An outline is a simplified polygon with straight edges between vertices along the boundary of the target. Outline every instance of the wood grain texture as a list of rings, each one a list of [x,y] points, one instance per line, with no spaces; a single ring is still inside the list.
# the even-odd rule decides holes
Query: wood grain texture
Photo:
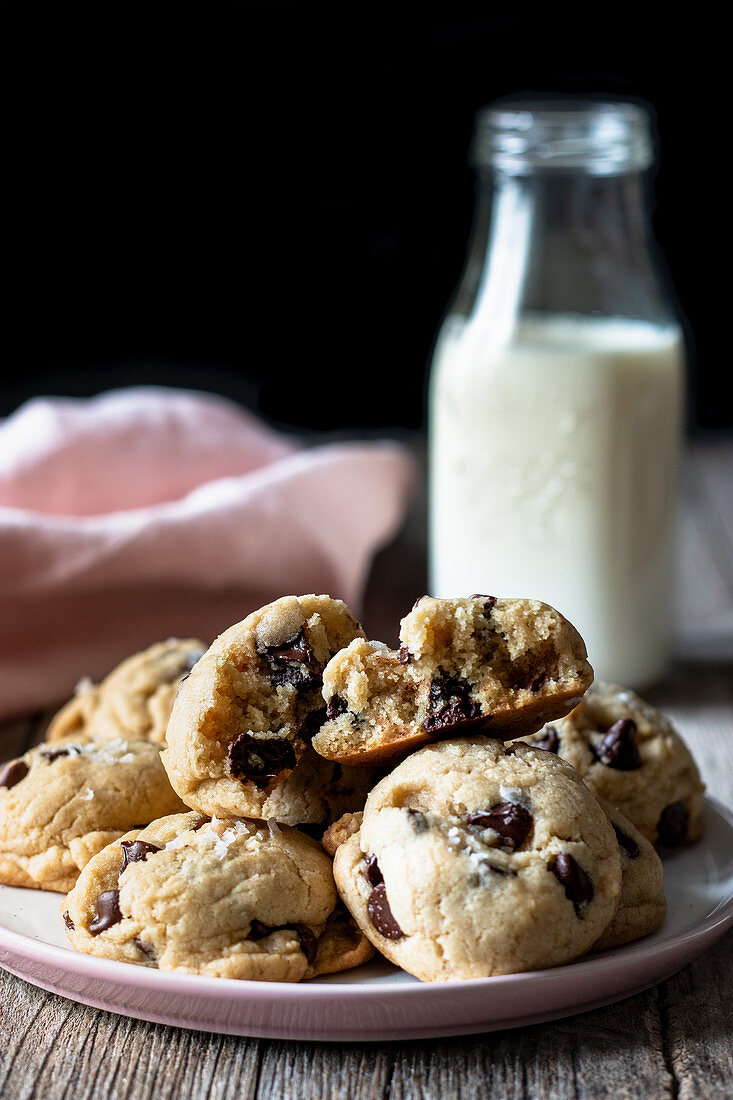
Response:
[[[656,988],[610,1006],[572,1018],[525,1029],[448,1040],[376,1045],[272,1042],[198,1033],[119,1017],[56,997],[0,971],[0,1097],[4,1100],[241,1100],[506,1100],[598,1098],[728,1100],[733,1093],[733,932],[691,965]],[[649,696],[670,714],[691,746],[711,794],[733,806],[733,443],[689,448],[685,472],[685,505],[681,519],[679,655],[670,677]],[[368,633],[394,645],[397,620],[425,590],[424,501],[417,500],[405,532],[377,558],[363,611]],[[0,728],[0,756],[12,757],[43,736],[44,717],[36,717]]]

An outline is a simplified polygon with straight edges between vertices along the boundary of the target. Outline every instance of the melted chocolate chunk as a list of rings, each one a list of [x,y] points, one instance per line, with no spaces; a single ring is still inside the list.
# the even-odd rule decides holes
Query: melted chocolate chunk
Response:
[[[365,870],[366,876],[371,885],[375,887],[383,883],[383,876],[379,867],[376,856],[372,853],[365,854]]]
[[[309,710],[304,717],[299,718],[297,733],[304,742],[311,743],[314,737],[328,717],[326,706],[321,706],[313,710]]]
[[[550,868],[563,886],[567,897],[572,903],[577,913],[592,900],[594,892],[591,878],[578,864],[572,855],[568,853],[560,853]]]
[[[342,697],[338,695],[334,695],[327,701],[326,714],[328,720],[332,720],[338,717],[347,711],[348,707],[346,700]]]
[[[636,742],[637,723],[630,719],[620,719],[611,726],[595,752],[597,759],[603,764],[616,770],[627,771],[635,770],[642,766],[642,760]]]
[[[75,930],[75,926],[74,922],[67,911],[63,911],[63,917],[64,923],[68,929],[72,931]]]
[[[317,950],[317,938],[307,926],[299,922],[292,926],[298,937],[301,950],[306,957],[308,963],[312,964],[316,956]]]
[[[471,688],[468,682],[447,675],[440,670],[431,682],[429,693],[429,711],[428,716],[421,725],[428,732],[435,733],[450,730],[467,722],[473,722],[482,718],[480,708],[470,695]]]
[[[631,858],[637,858],[640,853],[639,847],[635,841],[625,833],[615,824],[611,822],[613,828],[619,845],[626,853]]]
[[[278,646],[267,647],[260,654],[269,666],[270,677],[274,685],[290,684],[296,687],[310,687],[322,681],[323,668],[316,658],[302,628],[293,638]]]
[[[676,847],[683,843],[687,836],[689,821],[689,815],[683,803],[678,801],[667,806],[663,811],[660,817],[657,828],[657,842],[666,847]]]
[[[90,935],[97,935],[122,920],[122,915],[119,908],[119,889],[103,891],[96,899],[95,908],[95,916],[90,923],[88,929]]]
[[[232,744],[229,752],[231,773],[234,777],[244,781],[251,781],[259,788],[264,788],[284,770],[292,769],[297,762],[295,751],[291,743],[283,738],[256,738],[247,733],[242,733]]]
[[[552,726],[547,726],[544,732],[544,736],[539,739],[532,742],[533,747],[552,752],[557,754],[560,747],[560,738],[556,727]]]
[[[369,916],[377,932],[387,939],[394,940],[401,938],[403,934],[402,930],[392,914],[386,894],[386,888],[384,882],[380,882],[372,891],[367,904]]]
[[[405,665],[409,663],[411,656],[409,650],[406,646],[400,646],[398,653],[398,660],[400,664]]]
[[[257,941],[269,935],[274,929],[271,927],[256,919],[251,921],[248,938],[252,940]]]
[[[415,832],[419,834],[427,831],[429,827],[425,814],[420,811],[408,807],[407,812],[409,821]]]
[[[121,845],[123,853],[123,863],[119,873],[121,875],[132,862],[145,861],[149,854],[162,850],[160,847],[142,840],[136,840],[134,841],[122,841]]]
[[[468,824],[484,828],[490,828],[499,834],[503,842],[500,847],[510,850],[515,850],[520,847],[528,835],[533,825],[533,816],[525,807],[517,803],[503,802],[488,810],[475,811],[467,815]]]
[[[18,759],[9,762],[3,766],[0,772],[0,787],[11,788],[21,781],[28,773],[29,769],[23,760]]]

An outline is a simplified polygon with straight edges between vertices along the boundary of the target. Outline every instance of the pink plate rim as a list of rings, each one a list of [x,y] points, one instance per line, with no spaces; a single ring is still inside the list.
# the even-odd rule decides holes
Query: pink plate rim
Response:
[[[733,894],[698,924],[657,943],[641,941],[558,967],[483,978],[432,983],[413,981],[386,986],[382,983],[323,983],[302,982],[288,988],[297,992],[297,999],[307,1002],[352,999],[361,1001],[408,998],[412,1001],[422,998],[432,1000],[443,991],[454,993],[457,987],[467,992],[505,988],[531,984],[535,987],[577,976],[578,980],[586,983],[596,978],[611,966],[621,951],[631,967],[635,958],[641,956],[647,961],[677,955],[680,947],[692,941],[714,942],[733,922]],[[238,1001],[253,995],[262,1000],[280,1000],[283,996],[283,983],[232,979],[167,972],[86,955],[27,937],[0,926],[0,946],[30,961],[55,965],[62,971],[84,977],[180,995],[185,994],[215,996],[226,1001]],[[705,801],[733,828],[733,812],[716,799],[707,797]]]

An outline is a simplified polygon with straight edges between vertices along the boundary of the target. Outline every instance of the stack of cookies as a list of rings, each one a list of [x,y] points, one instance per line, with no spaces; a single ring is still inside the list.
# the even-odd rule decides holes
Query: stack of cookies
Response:
[[[130,658],[98,685],[85,684],[53,721],[46,742],[0,771],[0,882],[68,891],[62,909],[70,941],[77,950],[150,967],[235,978],[294,981],[361,965],[376,951],[424,981],[474,978],[559,965],[588,952],[624,944],[655,929],[665,916],[662,865],[656,847],[691,843],[701,835],[702,784],[690,754],[668,721],[633,693],[593,681],[581,635],[556,610],[537,601],[480,596],[451,600],[422,597],[401,623],[399,649],[369,640],[345,604],[326,595],[280,598],[227,630],[207,650],[199,641],[169,641]]]

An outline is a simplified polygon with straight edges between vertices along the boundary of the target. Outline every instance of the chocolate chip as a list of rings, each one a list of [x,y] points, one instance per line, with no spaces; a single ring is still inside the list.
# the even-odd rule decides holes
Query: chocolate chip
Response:
[[[101,892],[95,902],[95,916],[89,924],[88,930],[91,935],[97,935],[108,928],[121,921],[122,917],[119,907],[119,893],[116,889]]]
[[[520,847],[528,835],[533,825],[533,816],[525,807],[517,803],[503,802],[488,810],[474,811],[467,815],[468,824],[477,826],[481,828],[490,828],[499,834],[503,842],[501,847],[511,851]]]
[[[312,742],[313,738],[327,719],[327,706],[322,706],[315,709],[310,709],[306,712],[305,716],[299,715],[297,719],[297,732],[299,737],[304,741],[308,743]]]
[[[386,894],[386,888],[384,882],[380,882],[372,891],[367,904],[367,909],[371,920],[375,928],[383,937],[393,940],[401,938],[403,934],[402,930],[393,916]]]
[[[637,770],[643,764],[636,742],[637,725],[632,719],[620,719],[610,727],[596,751],[596,758],[603,764],[616,770],[625,771]]]
[[[379,867],[376,856],[372,853],[365,854],[366,876],[371,885],[375,887],[383,883],[383,876]]]
[[[241,733],[232,745],[229,752],[231,773],[237,779],[253,782],[258,788],[264,788],[283,771],[295,767],[297,761],[293,745],[286,738],[256,738],[248,733]]]
[[[484,614],[487,618],[491,615],[493,609],[497,602],[497,597],[475,593],[470,597],[473,599],[480,599],[484,601],[484,606],[483,610]]]
[[[408,808],[407,811],[409,821],[415,832],[419,834],[428,830],[429,826],[425,814],[415,809]]]
[[[560,738],[556,727],[552,726],[545,727],[544,736],[532,742],[532,746],[537,748],[557,754],[560,747]]]
[[[316,658],[302,628],[293,638],[277,646],[267,647],[259,653],[269,665],[270,678],[275,685],[290,684],[296,687],[312,686],[322,680],[323,667]]]
[[[251,921],[248,937],[249,939],[257,941],[269,935],[274,930],[271,927],[256,919]]]
[[[409,663],[411,656],[409,650],[406,646],[401,646],[398,651],[398,660],[400,664],[405,665]]]
[[[148,958],[154,958],[155,952],[152,946],[146,944],[136,936],[132,942],[137,949]]]
[[[191,831],[196,831],[200,830],[203,826],[209,823],[211,819],[205,816],[201,816],[191,827]]]
[[[297,923],[292,926],[298,937],[301,950],[306,957],[308,963],[312,964],[316,956],[317,950],[317,939],[310,929],[305,924]]]
[[[43,759],[50,763],[54,762],[57,759],[72,755],[78,755],[78,750],[67,747],[60,747],[54,748],[43,749],[39,754]]]
[[[666,847],[676,847],[683,843],[687,836],[689,821],[688,811],[682,802],[677,801],[667,806],[661,814],[657,827],[657,842]]]
[[[502,868],[492,863],[487,859],[483,857],[478,864],[480,876],[485,876],[487,873],[499,875],[505,877],[516,876],[516,872],[508,868]]]
[[[615,824],[611,822],[613,828],[616,835],[618,844],[626,853],[631,858],[635,858],[639,856],[640,850],[636,842],[624,832]]]
[[[592,900],[594,892],[591,878],[578,864],[572,855],[568,853],[560,853],[553,864],[549,865],[550,869],[564,887],[566,896],[572,903],[577,913]]]
[[[74,922],[67,911],[63,911],[63,917],[64,923],[68,929],[72,931],[75,930],[75,926]]]
[[[145,861],[149,854],[162,850],[160,847],[142,840],[136,840],[134,841],[122,841],[121,845],[123,852],[123,863],[119,873],[121,875],[132,862]]]
[[[300,948],[310,965],[314,961],[317,950],[317,939],[310,929],[306,925],[299,923],[274,927],[268,926],[259,920],[255,919],[251,921],[248,938],[251,940],[258,941],[277,931],[294,931],[298,937]]]
[[[19,759],[8,762],[0,771],[0,787],[11,788],[21,781],[28,774],[29,768],[22,759]]]
[[[470,695],[471,688],[467,681],[452,677],[439,670],[429,686],[429,711],[428,716],[421,725],[427,732],[436,733],[482,718],[480,708]]]
[[[332,720],[345,713],[348,708],[346,700],[342,697],[338,695],[334,695],[327,701],[326,714],[328,720]]]

